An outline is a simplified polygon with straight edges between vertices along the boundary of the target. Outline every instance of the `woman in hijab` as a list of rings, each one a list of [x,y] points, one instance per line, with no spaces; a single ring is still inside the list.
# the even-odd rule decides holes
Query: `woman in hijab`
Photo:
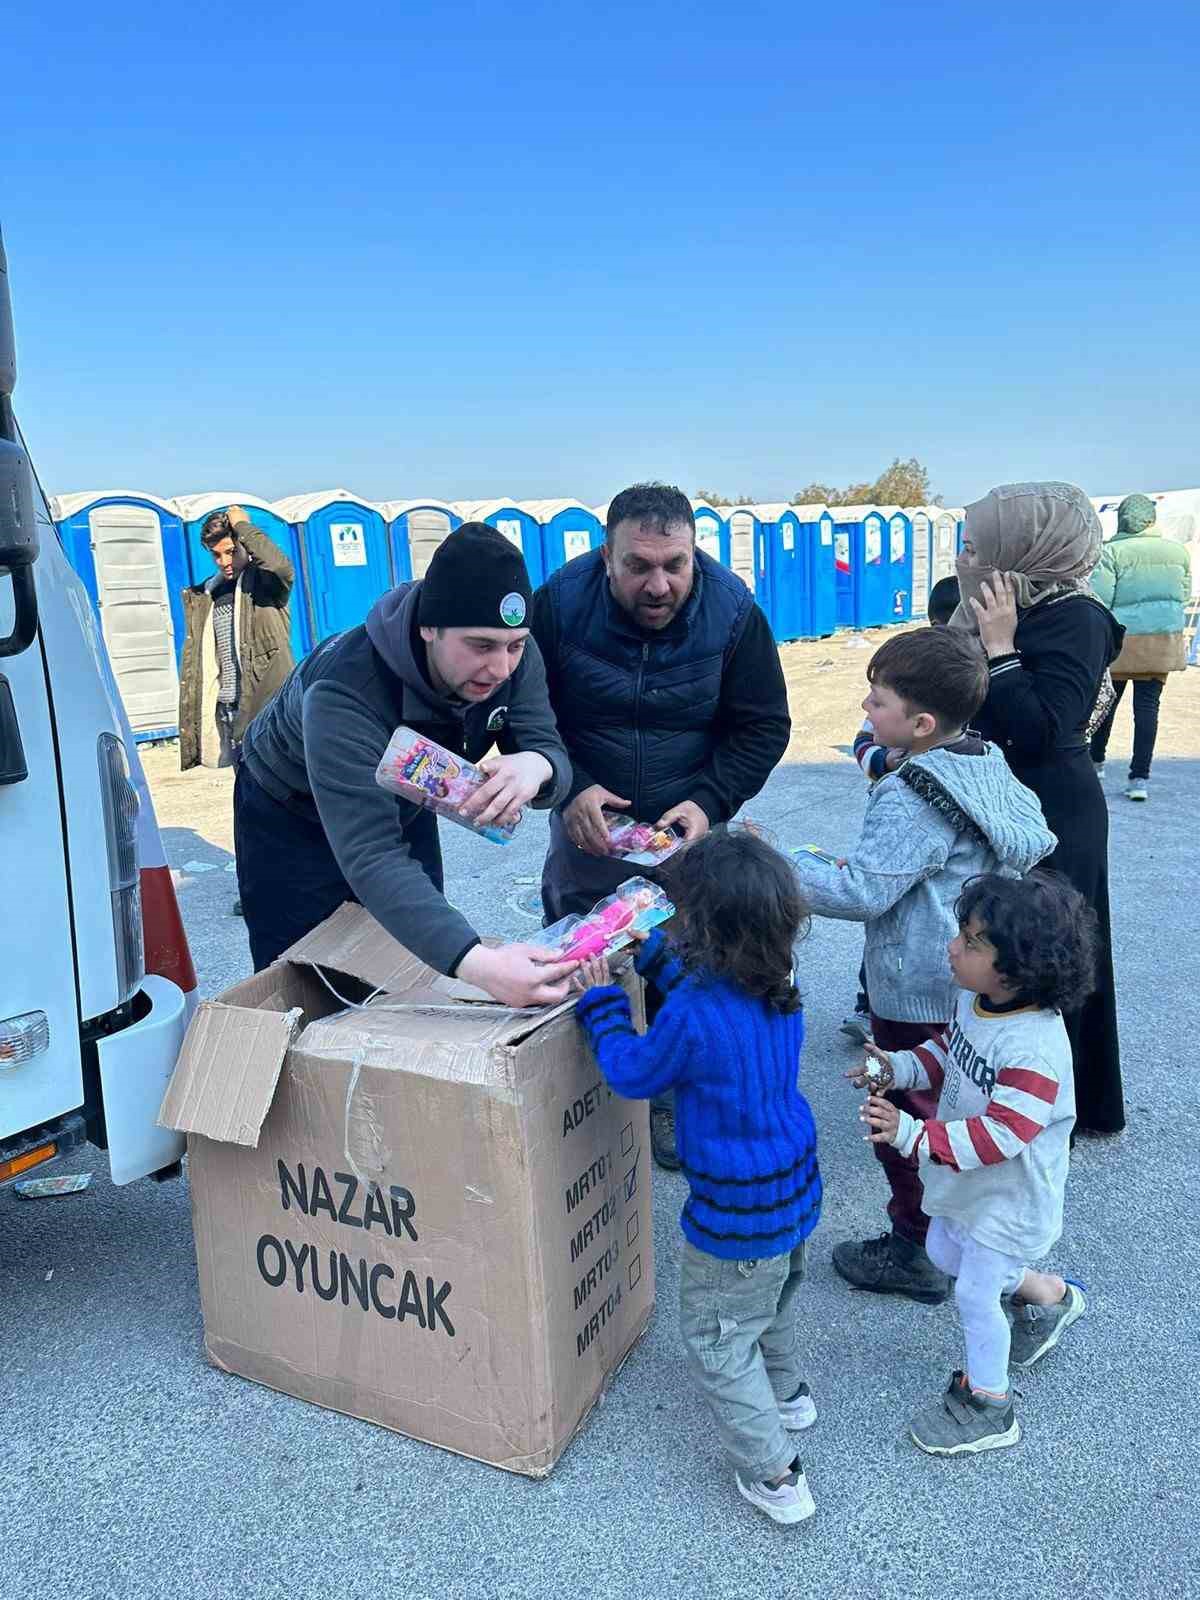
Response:
[[[962,602],[951,623],[978,632],[989,659],[990,691],[974,725],[1002,750],[1017,778],[1038,795],[1048,824],[1060,842],[1047,864],[1062,872],[1097,911],[1101,933],[1096,990],[1081,1010],[1065,1018],[1073,1047],[1078,1133],[1113,1134],[1125,1126],[1112,964],[1107,865],[1108,811],[1090,754],[1088,736],[1100,698],[1112,696],[1107,670],[1119,652],[1124,631],[1091,592],[1089,579],[1101,556],[1101,529],[1094,509],[1078,487],[1052,482],[1000,486],[966,509],[964,540],[958,564]]]

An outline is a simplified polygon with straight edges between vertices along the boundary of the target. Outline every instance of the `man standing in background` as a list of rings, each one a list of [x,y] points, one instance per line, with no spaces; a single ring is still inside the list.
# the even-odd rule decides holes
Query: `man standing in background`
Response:
[[[677,827],[691,842],[729,819],[762,788],[788,746],[790,723],[784,674],[769,623],[741,578],[695,548],[695,524],[690,500],[676,487],[648,482],[618,494],[608,509],[605,544],[559,569],[535,595],[531,629],[545,662],[550,701],[573,768],[570,789],[551,819],[551,841],[543,872],[542,895],[546,921],[586,910],[632,874],[609,854],[601,808],[616,809],[644,822]],[[652,1150],[659,1166],[678,1169],[670,1099],[651,1103]]]
[[[182,771],[196,766],[223,767],[232,765],[248,723],[274,696],[292,669],[289,604],[295,570],[284,552],[251,522],[243,508],[235,505],[206,518],[200,538],[217,568],[211,578],[182,590],[186,630],[180,678],[180,755]]]

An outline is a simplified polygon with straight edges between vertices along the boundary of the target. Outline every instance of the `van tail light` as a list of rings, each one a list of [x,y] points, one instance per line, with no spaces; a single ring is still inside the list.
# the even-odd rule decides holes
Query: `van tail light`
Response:
[[[98,755],[107,845],[119,1003],[126,1003],[140,987],[145,971],[142,914],[137,854],[138,793],[131,778],[124,744],[115,734],[104,732],[98,738]]]
[[[143,866],[140,875],[146,970],[171,981],[187,996],[196,997],[197,979],[170,871],[165,862],[158,866]]]

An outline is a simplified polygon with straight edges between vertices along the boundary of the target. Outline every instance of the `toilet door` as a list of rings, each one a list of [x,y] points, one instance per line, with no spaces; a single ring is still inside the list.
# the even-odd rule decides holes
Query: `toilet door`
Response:
[[[102,630],[122,699],[133,733],[176,732],[178,721],[178,684],[173,627],[163,558],[160,519],[152,507],[114,504],[93,508],[88,517]]]

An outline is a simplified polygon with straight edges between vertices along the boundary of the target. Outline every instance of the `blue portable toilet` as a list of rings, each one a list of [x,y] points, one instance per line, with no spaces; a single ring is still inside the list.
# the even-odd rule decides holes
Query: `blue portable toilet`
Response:
[[[885,558],[886,519],[877,507],[866,505],[833,507],[838,626],[858,628],[882,626],[890,620],[891,600],[888,563]]]
[[[605,525],[594,511],[574,499],[537,499],[523,503],[523,509],[533,516],[540,525],[543,563],[543,574],[547,577],[570,560],[602,545],[605,538]]]
[[[902,507],[889,506],[879,508],[887,521],[887,534],[885,554],[887,558],[889,591],[889,610],[886,622],[896,623],[912,620],[913,540],[911,520]]]
[[[701,500],[692,500],[696,531],[696,547],[727,567],[730,563],[729,551],[730,535],[728,522],[720,510]]]
[[[454,509],[463,522],[474,521],[485,522],[507,537],[524,557],[531,584],[536,589],[545,580],[541,528],[537,519],[530,511],[510,498],[501,497],[491,500],[472,502],[454,502]]]
[[[293,565],[295,578],[289,606],[290,636],[293,658],[298,661],[307,654],[313,643],[310,608],[301,543],[294,529],[269,503],[254,495],[219,492],[209,492],[178,497],[172,502],[183,522],[192,583],[205,582],[216,571],[211,555],[201,542],[203,524],[209,515],[236,505],[246,511],[250,521],[283,550]]]
[[[462,519],[451,504],[434,499],[422,500],[385,501],[379,508],[387,523],[394,583],[400,583],[423,578],[435,551],[448,535],[462,525]]]
[[[761,557],[758,597],[777,641],[783,642],[809,636],[811,632],[811,611],[806,581],[804,535],[793,507],[785,503],[759,504],[751,508],[758,522]]]
[[[178,672],[185,632],[181,593],[190,581],[182,521],[170,502],[140,491],[111,490],[67,494],[56,498],[51,509],[69,560],[83,582],[96,613],[131,728],[138,742],[174,736],[178,730]]]
[[[817,503],[788,507],[788,515],[794,522],[803,565],[802,580],[805,597],[804,637],[819,638],[831,635],[837,626],[837,598],[833,515],[826,505]]]
[[[362,623],[376,600],[392,585],[386,521],[378,507],[342,488],[288,497],[275,502],[273,509],[290,525],[303,552],[315,644]]]

